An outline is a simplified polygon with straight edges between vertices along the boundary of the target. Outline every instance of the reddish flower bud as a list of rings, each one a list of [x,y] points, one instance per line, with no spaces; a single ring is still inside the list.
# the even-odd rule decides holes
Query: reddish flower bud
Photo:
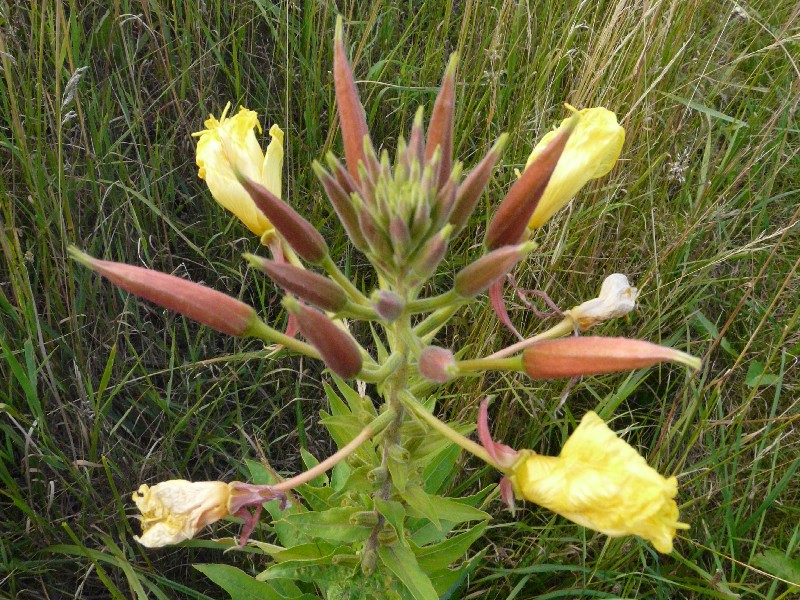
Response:
[[[423,118],[424,110],[421,105],[417,110],[413,123],[404,159],[407,169],[411,172],[412,164],[415,162],[421,165],[424,159],[424,143]]]
[[[678,362],[692,369],[698,369],[702,366],[699,359],[683,352],[644,341],[617,337],[586,336],[546,341],[529,346],[523,353],[523,364],[525,372],[531,377],[539,379],[566,378],[587,375],[593,375],[645,368],[666,361]]]
[[[405,303],[401,297],[395,293],[387,290],[378,290],[372,295],[373,306],[376,312],[381,319],[388,323],[395,321],[402,313],[405,307]]]
[[[314,264],[321,262],[328,254],[328,247],[323,237],[312,224],[301,216],[287,204],[281,200],[266,188],[238,173],[239,181],[245,188],[257,206],[261,210],[289,244],[295,252],[305,260]]]
[[[577,115],[570,119],[550,143],[512,186],[502,202],[487,229],[486,246],[491,249],[519,243],[557,164],[567,142],[579,119]]]
[[[336,374],[343,378],[354,378],[362,369],[362,359],[359,347],[350,334],[339,327],[329,318],[325,314],[305,305],[290,297],[287,297],[282,301],[288,312],[296,317],[300,331],[310,344],[318,350],[322,359],[327,367]]]
[[[487,183],[497,161],[501,157],[509,136],[505,132],[498,139],[487,154],[458,187],[455,203],[448,221],[455,226],[456,231],[460,231],[467,223]]]
[[[174,276],[149,269],[126,264],[96,259],[80,251],[74,247],[69,247],[68,252],[72,258],[110,280],[115,285],[131,293],[161,306],[179,313],[223,333],[234,336],[246,336],[250,327],[258,318],[254,309],[241,301],[202,285]]]
[[[423,349],[419,356],[418,365],[419,372],[427,379],[437,383],[447,383],[457,372],[455,361],[452,351],[444,348],[434,346],[430,346]]]
[[[335,177],[330,174],[315,160],[312,164],[312,168],[323,186],[328,197],[348,235],[355,246],[363,252],[367,250],[367,244],[360,230],[355,209],[349,195],[339,183]]]
[[[244,258],[254,267],[261,270],[286,291],[295,295],[305,301],[324,310],[336,312],[342,309],[347,302],[346,294],[338,284],[321,275],[287,263],[281,263],[250,254],[243,254]]]
[[[429,125],[425,156],[426,161],[430,161],[437,147],[441,149],[441,157],[438,167],[438,174],[436,179],[437,189],[441,189],[446,183],[449,177],[452,166],[453,138],[453,133],[455,98],[455,76],[458,59],[458,55],[454,53],[450,58],[442,85],[433,109]]]
[[[468,298],[476,296],[485,290],[493,283],[508,272],[529,252],[536,247],[535,243],[530,242],[519,245],[502,247],[485,255],[463,269],[455,276],[454,287],[456,292],[463,297]]]
[[[334,81],[336,97],[347,167],[350,174],[357,182],[361,181],[358,166],[359,161],[365,161],[364,150],[364,141],[369,135],[363,108],[360,101],[352,70],[347,57],[344,42],[342,16],[337,16],[335,31],[334,48]]]
[[[411,264],[411,269],[415,275],[424,281],[430,277],[443,259],[448,246],[448,241],[452,231],[452,226],[448,224],[444,227],[434,236],[427,241]]]

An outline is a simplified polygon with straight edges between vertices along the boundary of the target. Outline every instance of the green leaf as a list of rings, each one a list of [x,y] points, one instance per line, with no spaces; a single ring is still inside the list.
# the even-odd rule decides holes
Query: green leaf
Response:
[[[338,581],[347,575],[347,571],[351,571],[352,567],[341,567],[333,564],[334,556],[344,555],[350,552],[350,548],[343,546],[328,554],[315,558],[299,560],[289,560],[272,565],[257,575],[256,580],[261,581],[274,581],[278,580],[301,581],[318,584]]]
[[[707,115],[707,116],[730,123],[737,127],[746,127],[749,125],[744,121],[740,120],[720,112],[704,105],[694,100],[687,99],[668,92],[660,92],[664,95],[692,109]]]
[[[757,567],[772,575],[776,576],[797,586],[800,586],[800,560],[787,557],[783,551],[773,549],[769,549],[756,555],[753,559],[753,564]]]
[[[337,501],[342,497],[345,492],[354,491],[367,495],[372,493],[378,488],[377,484],[369,479],[368,475],[373,468],[370,466],[363,466],[353,470],[349,475],[341,490],[338,490],[331,498],[332,502]]]
[[[301,457],[306,469],[309,470],[319,464],[319,461],[307,450],[301,447],[300,449]],[[310,484],[319,487],[327,485],[328,479],[326,474],[323,473],[311,480]]]
[[[329,384],[324,383],[324,389],[329,402],[331,413],[333,416],[352,415],[353,411],[346,405]]]
[[[396,460],[390,456],[387,464],[391,477],[392,482],[395,488],[401,493],[403,493],[408,483],[409,475],[409,466],[407,462],[403,462]]]
[[[421,515],[430,520],[437,529],[441,529],[440,516],[447,518],[447,515],[439,513],[432,500],[431,496],[420,487],[416,485],[410,485],[404,490],[400,490],[400,494],[406,501],[410,509],[409,513],[417,516]]]
[[[336,464],[332,470],[330,481],[331,488],[335,491],[339,491],[345,488],[345,484],[349,478],[352,471],[345,461]]]
[[[458,523],[476,520],[487,520],[491,518],[489,514],[479,509],[473,507],[459,500],[437,496],[428,496],[430,502],[433,508],[440,519],[454,523]],[[427,515],[417,510],[415,506],[411,505],[408,512],[410,516],[417,517],[424,517],[428,518]]]
[[[461,448],[455,445],[451,445],[438,454],[425,468],[423,475],[423,479],[426,491],[430,493],[435,493],[441,490],[445,482],[453,476],[454,470],[453,468],[461,452]]]
[[[296,531],[298,535],[308,538],[317,538],[332,542],[351,543],[364,540],[370,534],[371,529],[350,524],[350,517],[361,509],[357,507],[342,507],[319,512],[309,512],[291,515],[287,515],[275,523],[276,527],[280,525],[287,527]]]
[[[378,555],[383,563],[407,589],[415,600],[439,600],[439,596],[428,577],[419,566],[413,553],[410,549],[400,544],[396,544],[389,546],[381,546],[378,550]]]
[[[310,561],[311,564],[321,558],[334,555],[336,551],[342,548],[348,548],[345,546],[337,546],[320,541],[311,543],[298,545],[291,548],[286,548],[272,554],[273,559],[278,562],[294,561],[295,562]]]
[[[421,547],[412,544],[411,548],[416,555],[419,566],[427,573],[432,573],[438,570],[447,568],[458,559],[464,556],[472,545],[483,533],[487,526],[487,522],[482,522],[465,532],[451,537],[437,544]]]
[[[489,548],[484,548],[462,566],[453,570],[448,569],[431,574],[431,580],[437,592],[440,596],[440,600],[457,600],[463,596],[459,593],[467,578],[476,568]]]
[[[698,310],[695,314],[691,322],[695,329],[708,334],[713,341],[721,337],[719,330],[703,313]],[[738,357],[738,353],[733,348],[726,338],[722,337],[720,340],[720,346],[729,354],[734,357]]]
[[[311,509],[317,511],[322,511],[330,509],[337,505],[331,499],[334,493],[333,489],[329,487],[318,487],[307,484],[304,484],[297,487],[295,491],[306,501]]]
[[[300,598],[301,592],[295,587],[297,593],[291,595],[281,594],[271,585],[257,580],[236,567],[223,564],[194,564],[194,568],[201,572],[229,594],[232,600],[250,600],[256,598],[267,600],[285,600],[289,598]]]
[[[402,504],[396,501],[386,500],[377,497],[373,499],[375,508],[386,520],[386,522],[394,528],[399,540],[406,545],[409,545],[404,536],[404,530],[405,510]]]
[[[759,361],[752,360],[749,365],[745,380],[747,386],[752,388],[770,386],[775,384],[780,380],[780,376],[775,374],[764,373],[764,364]]]

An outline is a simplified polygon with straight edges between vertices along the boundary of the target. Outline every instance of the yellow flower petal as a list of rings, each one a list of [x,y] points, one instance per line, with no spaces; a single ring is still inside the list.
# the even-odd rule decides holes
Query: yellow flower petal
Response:
[[[273,228],[267,219],[256,206],[250,196],[238,182],[234,172],[236,168],[248,178],[261,184],[279,197],[281,193],[281,174],[283,158],[283,133],[277,125],[271,128],[272,141],[265,156],[256,138],[254,130],[262,131],[256,113],[242,107],[234,117],[226,117],[231,104],[227,105],[218,121],[212,114],[205,122],[206,130],[193,134],[199,137],[196,153],[196,161],[199,177],[205,180],[215,200],[236,216],[255,234],[261,237],[270,236]]]
[[[146,547],[160,547],[181,542],[194,537],[200,529],[228,515],[228,501],[230,497],[230,489],[228,484],[219,481],[193,482],[182,480],[171,480],[159,483],[152,487],[143,484],[132,497],[142,515],[141,519],[143,534],[134,538]]]
[[[271,137],[271,141],[267,148],[266,154],[262,164],[260,177],[262,184],[279,198],[281,198],[282,180],[282,170],[284,154],[283,142],[284,138],[284,133],[278,125],[272,125],[269,131]]]
[[[510,477],[517,495],[545,507],[579,524],[614,537],[637,535],[650,541],[659,552],[671,553],[675,530],[689,528],[678,520],[678,509],[674,499],[677,493],[677,481],[675,477],[665,478],[647,464],[644,458],[634,449],[620,438],[593,412],[588,412],[583,418],[579,426],[567,441],[558,457],[541,456],[530,452],[515,467]]]
[[[613,168],[621,152],[625,137],[624,129],[618,125],[615,113],[601,107],[579,110],[580,120],[568,141],[556,168],[540,201],[529,223],[529,228],[538,228],[548,220],[561,208],[589,181],[605,175]],[[529,156],[526,167],[531,164],[565,125],[569,119],[564,119],[560,127],[545,135]]]

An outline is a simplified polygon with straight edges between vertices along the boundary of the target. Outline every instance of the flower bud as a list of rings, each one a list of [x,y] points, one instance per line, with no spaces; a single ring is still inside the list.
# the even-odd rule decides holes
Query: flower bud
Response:
[[[467,223],[487,183],[497,161],[501,157],[509,137],[507,133],[503,133],[498,139],[490,150],[477,166],[471,171],[459,186],[456,195],[455,204],[449,217],[449,222],[454,225],[456,231],[460,231]]]
[[[557,165],[566,144],[579,119],[579,115],[574,115],[560,128],[558,133],[511,187],[488,226],[486,236],[486,245],[490,250],[519,243]]]
[[[326,311],[337,312],[343,308],[347,302],[347,296],[340,286],[326,277],[299,267],[286,263],[282,263],[245,253],[244,257],[252,266],[261,270],[286,291],[313,305]]]
[[[398,444],[393,444],[388,447],[388,453],[390,458],[397,463],[402,464],[407,463],[410,459],[410,455],[409,451]]]
[[[366,476],[368,481],[372,483],[377,484],[383,483],[387,479],[389,474],[387,469],[384,467],[376,467],[368,472]]]
[[[371,511],[360,511],[352,514],[349,520],[350,524],[354,526],[371,528],[376,526],[378,523],[378,514],[373,510]]]
[[[296,317],[300,331],[303,335],[319,352],[322,359],[328,368],[336,374],[345,379],[355,377],[362,369],[362,357],[358,346],[349,333],[338,327],[330,318],[315,309],[306,306],[291,297],[287,297],[282,301],[287,310]]]
[[[341,186],[335,177],[325,171],[318,161],[312,162],[312,168],[325,189],[326,194],[346,231],[351,240],[356,247],[363,252],[367,249],[367,245],[360,231],[358,220],[355,209],[347,191]]]
[[[432,158],[437,148],[441,149],[441,158],[438,165],[436,183],[437,189],[443,188],[449,178],[452,165],[453,135],[455,100],[455,77],[458,60],[458,55],[454,52],[450,57],[441,88],[434,105],[429,124],[425,154],[426,162]]]
[[[400,296],[393,292],[386,290],[378,290],[372,296],[373,307],[380,318],[387,323],[392,323],[401,315],[405,307],[405,302]]]
[[[358,213],[358,219],[360,230],[371,251],[371,254],[384,260],[390,260],[392,256],[392,249],[385,233],[377,223],[375,219],[366,205],[362,204]]]
[[[422,280],[427,280],[434,272],[443,259],[447,249],[448,241],[453,229],[452,225],[448,224],[443,227],[439,232],[428,240],[422,248],[411,264],[411,271]]]
[[[223,333],[234,336],[244,336],[248,334],[250,327],[258,318],[254,309],[243,302],[207,287],[181,278],[149,269],[121,263],[96,259],[70,246],[68,252],[72,258],[110,280],[115,285],[131,293],[186,316]]]
[[[678,362],[692,369],[700,369],[701,360],[678,350],[643,341],[617,337],[586,336],[546,341],[534,344],[525,349],[523,355],[523,368],[530,377],[538,379],[565,378],[587,375],[595,375],[644,368],[666,361]]]
[[[622,274],[616,273],[607,277],[602,284],[599,296],[564,312],[565,316],[569,317],[582,332],[596,324],[606,320],[623,316],[634,310],[638,293],[637,288],[631,287],[626,276]]]
[[[339,14],[336,21],[334,44],[334,81],[337,110],[339,117],[348,171],[358,183],[361,179],[358,170],[358,163],[365,160],[364,153],[364,139],[369,137],[364,110],[360,101],[352,70],[349,63],[344,45],[343,24],[342,18]]]
[[[394,528],[387,524],[377,535],[377,539],[380,544],[384,546],[389,546],[398,542],[398,536]]]
[[[457,369],[453,353],[449,349],[433,346],[428,346],[421,351],[418,361],[418,368],[420,373],[427,379],[434,382],[442,384],[447,382],[452,379],[457,372]]]
[[[526,254],[536,247],[535,243],[530,242],[514,246],[505,246],[492,251],[477,260],[460,271],[455,277],[454,286],[456,292],[461,296],[467,298],[474,297],[487,289],[490,285],[510,271]]]
[[[258,207],[281,234],[297,254],[310,263],[316,264],[322,261],[328,254],[328,248],[323,237],[313,225],[301,216],[297,212],[262,185],[238,173],[239,182],[242,184]]]

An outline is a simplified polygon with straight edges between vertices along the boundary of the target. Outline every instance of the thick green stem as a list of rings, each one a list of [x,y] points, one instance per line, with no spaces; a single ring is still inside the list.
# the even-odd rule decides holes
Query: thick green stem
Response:
[[[522,357],[520,356],[509,358],[501,358],[497,359],[487,358],[459,361],[456,362],[456,366],[461,374],[486,371],[488,370],[507,371],[523,371]]]
[[[353,317],[362,320],[378,320],[379,318],[377,314],[373,308],[352,302],[353,301],[348,301],[346,305],[337,314],[337,316],[348,317]]]
[[[465,299],[459,296],[453,289],[448,292],[432,297],[416,300],[410,303],[407,308],[408,314],[414,314],[433,311],[451,306],[451,305],[458,306],[462,305],[466,303]]]
[[[251,337],[255,337],[274,344],[280,345],[299,353],[317,359],[321,358],[318,352],[313,346],[282,333],[270,327],[260,319],[255,319],[249,326],[246,335]]]
[[[395,352],[387,358],[383,365],[376,369],[372,369],[365,367],[358,376],[360,380],[372,383],[380,383],[385,380],[403,365],[405,358],[403,355]]]
[[[365,306],[370,306],[369,300],[341,271],[329,255],[327,255],[320,264],[332,279],[342,287],[351,299],[356,303]]]
[[[427,337],[432,336],[452,317],[461,305],[451,305],[437,310],[430,315],[417,325],[413,330],[413,334],[427,343],[429,341]]]

